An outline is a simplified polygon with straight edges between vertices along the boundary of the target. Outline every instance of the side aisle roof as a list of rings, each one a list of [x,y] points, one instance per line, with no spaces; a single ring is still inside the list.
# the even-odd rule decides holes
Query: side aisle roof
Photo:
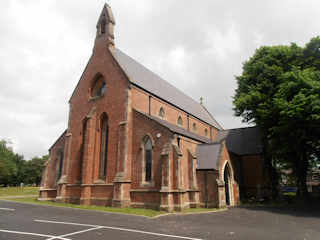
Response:
[[[135,109],[134,110],[134,111],[156,122],[164,127],[168,129],[172,132],[177,133],[181,135],[198,141],[204,143],[211,143],[213,142],[209,139],[205,137],[199,135],[195,133],[189,131],[185,129],[174,124],[172,124],[167,121],[154,116],[148,115]]]

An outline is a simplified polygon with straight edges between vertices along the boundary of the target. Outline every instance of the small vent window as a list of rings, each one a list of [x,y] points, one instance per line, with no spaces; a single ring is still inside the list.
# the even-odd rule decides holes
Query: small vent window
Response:
[[[178,125],[182,126],[183,125],[183,121],[181,117],[180,115],[177,121]]]
[[[196,132],[197,131],[197,127],[195,123],[193,123],[193,131]]]
[[[208,135],[208,129],[205,129],[204,133],[207,138]]]
[[[165,116],[165,112],[162,106],[159,111],[159,117],[164,118]]]

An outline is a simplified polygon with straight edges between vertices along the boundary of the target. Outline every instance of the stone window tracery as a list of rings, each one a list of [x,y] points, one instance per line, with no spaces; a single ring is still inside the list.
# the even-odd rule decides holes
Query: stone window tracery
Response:
[[[104,96],[105,92],[106,94],[107,86],[104,77],[102,75],[98,75],[98,76],[93,83],[92,87],[91,88],[91,98],[96,98]]]

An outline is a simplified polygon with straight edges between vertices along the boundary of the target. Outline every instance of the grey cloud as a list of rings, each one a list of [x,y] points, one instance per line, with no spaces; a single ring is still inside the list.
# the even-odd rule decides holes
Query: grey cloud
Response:
[[[225,128],[244,126],[240,118],[233,117],[232,104],[232,96],[236,87],[235,75],[241,74],[242,63],[250,57],[259,46],[285,44],[293,42],[304,45],[310,38],[319,34],[318,29],[320,2],[315,0],[303,1],[298,0],[240,1],[204,0],[200,1],[162,0],[110,0],[117,24],[115,30],[117,47],[142,63],[197,100],[202,96],[206,107]],[[9,138],[13,141],[15,149],[29,158],[35,155],[45,154],[50,146],[67,126],[68,110],[68,100],[91,54],[95,36],[97,19],[104,3],[100,0],[86,1],[67,0],[69,1],[36,0],[32,1],[13,0],[3,2],[0,11],[0,28],[2,33],[0,40],[0,105],[1,109],[0,128],[0,138]]]

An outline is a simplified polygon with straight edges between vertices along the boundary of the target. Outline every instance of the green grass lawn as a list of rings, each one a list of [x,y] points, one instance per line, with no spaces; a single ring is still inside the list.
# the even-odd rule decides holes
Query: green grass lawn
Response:
[[[53,201],[38,201],[33,195],[39,196],[39,187],[26,187],[22,188],[18,187],[11,187],[7,188],[3,186],[0,190],[0,199],[2,198],[11,201],[42,205],[60,207],[66,207],[79,209],[100,211],[118,213],[137,215],[149,217],[153,217],[165,214],[167,214],[167,212],[148,209],[136,208],[120,208],[97,206],[91,206],[72,204],[52,202]],[[220,211],[226,209],[222,209],[210,208],[209,209],[203,208],[193,208],[189,209],[186,209],[181,212],[175,212],[179,214],[184,214],[199,213]],[[26,197],[20,197],[24,195]]]
[[[35,198],[14,198],[10,199],[6,199],[18,202],[36,204],[50,206],[62,207],[66,207],[79,209],[90,210],[118,213],[137,215],[149,217],[153,217],[165,214],[168,212],[154,210],[150,209],[134,208],[116,208],[112,207],[94,206],[80,205],[74,204],[60,203],[48,201],[39,201]],[[182,214],[200,213],[209,212],[214,212],[226,210],[227,209],[207,208],[189,208],[191,209],[186,209],[181,212],[177,212],[175,213]]]
[[[154,217],[163,214],[167,212],[148,209],[136,208],[119,208],[109,207],[97,206],[89,205],[91,206],[84,205],[70,204],[64,203],[60,203],[48,201],[39,201],[35,198],[8,198],[10,199],[5,199],[8,200],[18,202],[28,203],[42,205],[60,207],[64,207],[80,209],[89,210],[102,211],[107,212],[120,213],[136,215],[144,216],[149,217]]]
[[[16,196],[24,196],[35,195],[39,195],[39,187],[22,187],[24,188],[16,187],[0,187],[0,199],[1,197]]]

